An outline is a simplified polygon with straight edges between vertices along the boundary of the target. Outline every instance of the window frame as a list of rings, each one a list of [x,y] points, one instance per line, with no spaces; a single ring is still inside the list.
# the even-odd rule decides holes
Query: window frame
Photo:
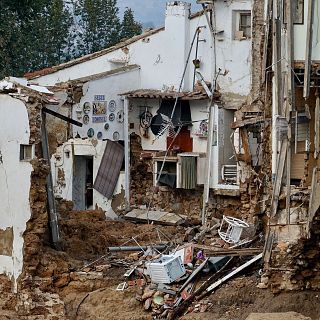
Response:
[[[28,162],[35,158],[35,154],[34,145],[32,144],[20,144],[20,149],[19,160],[23,162],[23,161]]]
[[[252,36],[252,14],[251,10],[235,10],[233,14],[234,29],[233,32],[233,39],[238,41],[251,40]],[[250,26],[248,25],[242,25],[242,16],[250,17]],[[245,28],[246,29],[249,28],[250,28],[250,36],[246,36],[244,32]],[[243,32],[243,38],[239,38],[237,35],[237,32]]]

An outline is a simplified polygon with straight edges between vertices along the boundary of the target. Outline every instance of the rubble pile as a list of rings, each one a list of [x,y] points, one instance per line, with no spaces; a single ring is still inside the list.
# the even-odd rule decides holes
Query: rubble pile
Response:
[[[204,295],[211,292],[210,285],[218,286],[232,276],[230,266],[239,267],[239,271],[251,264],[248,258],[236,258],[232,256],[253,256],[261,252],[263,248],[240,248],[248,243],[252,244],[253,238],[241,238],[242,229],[249,226],[237,219],[232,218],[230,223],[234,222],[233,227],[234,233],[226,234],[231,230],[227,226],[225,234],[223,226],[219,221],[212,228],[203,228],[191,227],[187,229],[184,238],[186,242],[180,243],[175,241],[167,243],[164,250],[159,251],[156,245],[149,245],[144,247],[136,241],[137,246],[130,246],[108,247],[113,251],[136,251],[127,255],[125,260],[130,266],[123,275],[123,281],[117,284],[116,291],[123,291],[135,289],[135,299],[139,301],[143,310],[151,312],[153,319],[174,319],[183,312],[206,312],[212,305],[209,301],[201,299]],[[260,253],[252,262],[257,262],[261,257]],[[201,302],[192,303],[197,298]],[[225,216],[223,221],[229,221]],[[232,271],[237,274],[237,268]],[[246,261],[243,267],[239,266]],[[238,225],[238,231],[234,231]],[[101,260],[95,263],[101,264]]]
[[[315,220],[312,236],[309,240],[302,239],[295,243],[285,242],[281,242],[277,244],[273,251],[271,259],[272,272],[267,271],[262,278],[259,287],[264,288],[270,287],[273,293],[278,293],[282,290],[306,290],[304,289],[316,290],[320,290],[320,277],[319,248],[320,244],[319,231],[319,220]]]
[[[152,160],[153,152],[143,152],[141,145],[141,139],[138,135],[132,134],[131,137],[131,194],[130,204],[132,208],[149,208],[155,210],[165,211],[187,216],[190,219],[199,219],[199,213],[202,209],[203,195],[203,187],[201,186],[194,190],[179,189],[175,189],[165,186],[161,186],[153,187],[153,175]],[[217,218],[221,219],[223,215],[230,215],[245,219],[253,223],[253,217],[259,210],[257,209],[258,203],[258,197],[256,184],[249,182],[244,184],[239,196],[233,196],[217,195],[212,189],[210,192],[210,198],[207,213],[209,219],[213,218]]]

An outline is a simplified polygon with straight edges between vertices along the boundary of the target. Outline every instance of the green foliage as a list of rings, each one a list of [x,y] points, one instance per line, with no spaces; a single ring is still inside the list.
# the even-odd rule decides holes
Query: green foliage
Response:
[[[78,40],[78,45],[79,53],[84,54],[95,52],[112,45],[118,42],[121,27],[118,15],[117,0],[80,0],[76,14],[79,16],[80,26],[83,32],[81,37]]]
[[[142,25],[138,22],[135,21],[134,16],[133,10],[130,8],[126,8],[123,18],[121,26],[121,32],[120,37],[121,39],[125,39],[130,38],[136,35],[141,34],[142,30]]]
[[[117,6],[117,0],[75,0],[75,4],[70,10],[65,5],[64,0],[0,0],[0,79],[8,75],[21,76],[27,72],[41,69],[65,62],[73,58],[97,51],[115,44],[124,38],[128,38],[141,33],[142,27],[134,18],[133,11],[127,7],[121,24],[119,17],[119,10]]]

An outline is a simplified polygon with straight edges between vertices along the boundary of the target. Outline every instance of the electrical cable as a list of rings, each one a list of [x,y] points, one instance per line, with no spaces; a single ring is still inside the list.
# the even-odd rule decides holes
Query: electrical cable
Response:
[[[195,40],[196,40],[197,35],[200,31],[202,27],[198,27],[195,32],[190,47],[185,65],[181,79],[178,90],[176,94],[175,102],[172,110],[170,118],[170,122],[159,132],[155,139],[155,140],[162,136],[169,127],[172,126],[172,121],[176,108],[179,97],[179,94],[181,91],[183,83],[186,73],[190,58]]]

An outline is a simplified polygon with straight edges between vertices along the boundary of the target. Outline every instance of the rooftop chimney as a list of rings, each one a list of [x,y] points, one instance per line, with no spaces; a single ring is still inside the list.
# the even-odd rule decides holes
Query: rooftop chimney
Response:
[[[181,78],[189,49],[190,44],[189,43],[190,23],[189,19],[191,8],[191,4],[186,2],[178,1],[170,1],[172,2],[167,2],[165,24],[165,32],[167,41],[168,49],[171,53],[170,56],[175,58],[172,62],[171,60],[172,67],[176,74],[174,77],[176,79],[172,85],[174,85],[175,89],[178,89]],[[182,90],[185,89],[183,85]]]

